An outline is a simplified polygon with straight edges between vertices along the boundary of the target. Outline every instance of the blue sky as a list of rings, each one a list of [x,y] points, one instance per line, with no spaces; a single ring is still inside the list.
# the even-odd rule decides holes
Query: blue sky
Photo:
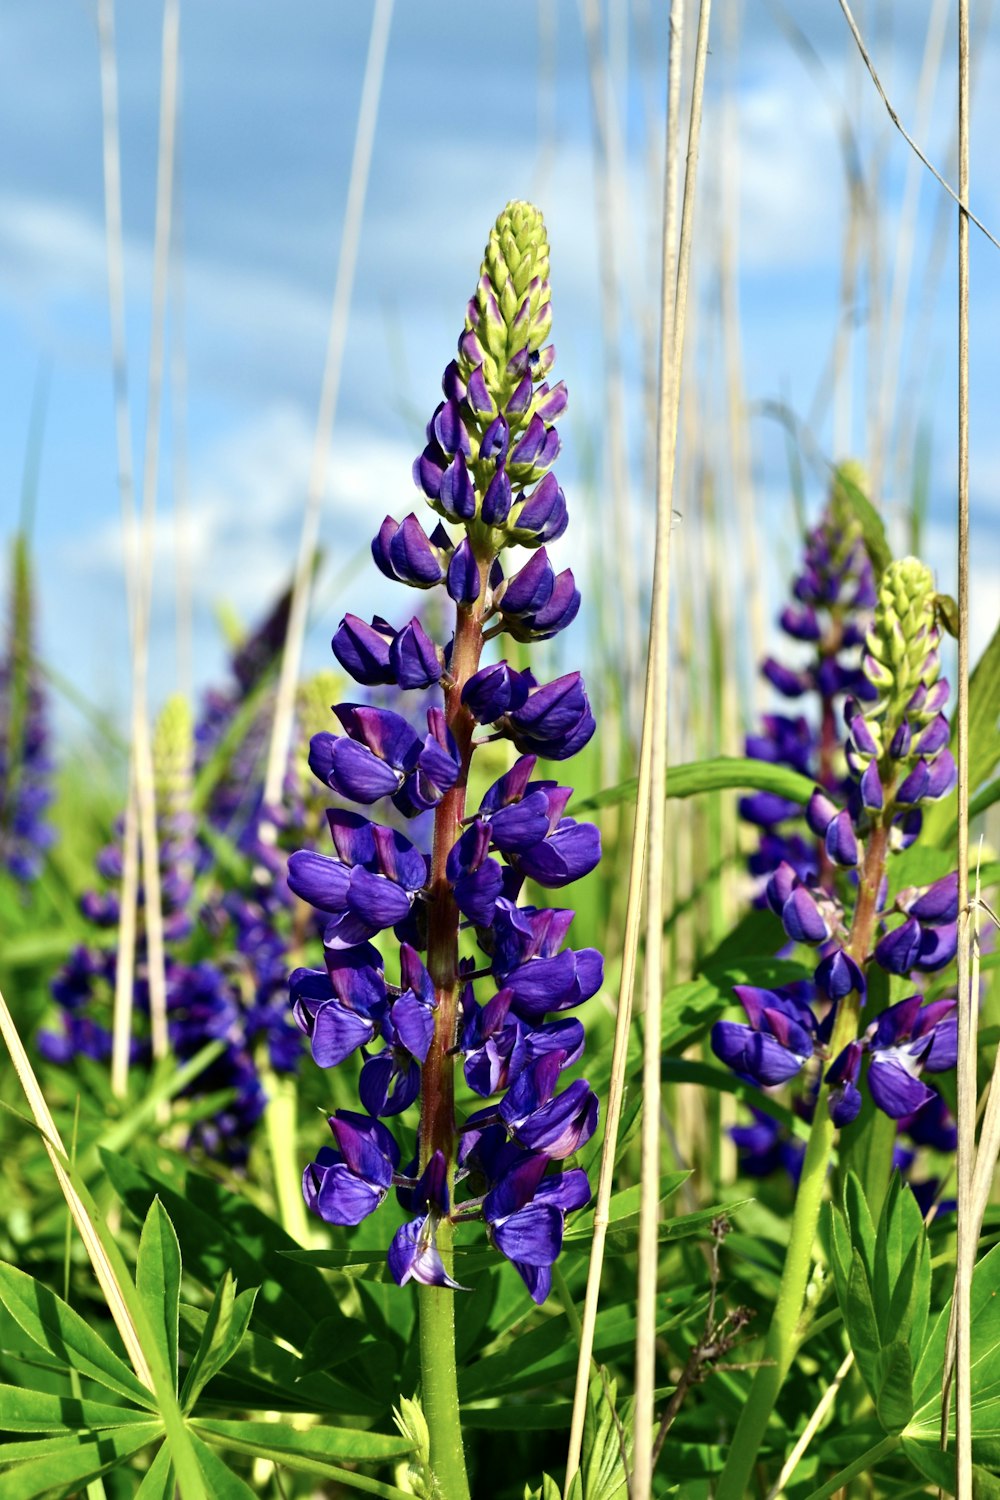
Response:
[[[398,0],[393,20],[322,529],[327,558],[307,660],[322,666],[340,613],[385,607],[369,572],[332,587],[387,511],[402,515],[414,500],[409,469],[461,321],[488,227],[506,198],[534,196],[550,224],[558,369],[572,393],[561,472],[577,514],[577,544],[608,555],[607,511],[583,481],[600,455],[603,395],[589,92],[577,4],[565,0],[487,7]],[[224,653],[212,610],[224,600],[246,621],[261,613],[292,567],[319,387],[371,6],[303,0],[294,5],[183,3],[179,202],[183,224],[183,335],[198,686],[220,675]],[[30,411],[40,369],[50,375],[35,524],[41,651],[92,700],[121,714],[128,697],[104,249],[99,59],[92,7],[77,0],[6,0],[0,29],[0,531],[15,528]],[[735,60],[721,37],[720,0],[709,67],[691,336],[697,353],[688,394],[701,459],[722,442],[717,304],[718,226],[725,217],[739,255],[740,331],[748,402],[786,401],[805,416],[822,381],[836,327],[846,193],[835,114],[848,109],[867,171],[879,161],[881,293],[859,288],[854,335],[852,452],[864,454],[867,328],[887,293],[909,154],[875,99],[835,3],[803,0],[791,8],[826,67],[827,86],[797,56],[763,0],[749,0]],[[639,471],[644,398],[637,329],[658,295],[647,166],[650,139],[660,142],[664,62],[663,5],[612,0],[609,19],[617,111],[629,164],[616,216],[637,533],[650,527]],[[942,191],[924,176],[898,388],[903,413],[932,431],[930,522],[924,551],[943,588],[952,588],[955,427],[953,218],[937,279],[925,278]],[[117,7],[133,439],[141,454],[151,280],[161,9],[152,3]],[[973,512],[975,643],[984,643],[996,617],[1000,528],[1000,438],[995,420],[999,254],[973,233]],[[753,471],[772,600],[794,552],[782,432],[759,414],[751,420]],[[152,658],[154,698],[161,699],[176,683],[173,506],[177,424],[166,402]],[[977,34],[973,145],[973,207],[997,233],[1000,193],[994,145],[1000,126],[1000,50],[997,25]],[[891,98],[912,122],[930,3],[886,0],[869,41]],[[955,79],[950,32],[924,144],[934,162],[947,166]],[[738,164],[722,172],[724,90],[737,120]],[[696,520],[680,496],[679,564],[694,560]],[[830,406],[818,411],[817,441],[832,453]],[[894,517],[906,495],[891,475],[885,505]]]

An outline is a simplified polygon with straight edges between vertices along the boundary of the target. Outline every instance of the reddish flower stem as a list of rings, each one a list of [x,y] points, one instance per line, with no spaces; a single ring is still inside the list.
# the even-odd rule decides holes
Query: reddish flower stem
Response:
[[[422,1073],[421,1162],[422,1168],[437,1149],[443,1153],[451,1176],[455,1138],[453,1060],[451,1052],[456,1040],[459,912],[446,873],[447,857],[460,834],[465,811],[466,790],[476,722],[461,701],[463,687],[478,668],[483,645],[483,615],[490,560],[480,559],[481,594],[472,609],[458,609],[451,667],[451,683],[445,690],[445,716],[459,751],[461,767],[456,784],[445,795],[435,812],[428,920],[428,971],[434,984],[437,1003],[435,1033]]]

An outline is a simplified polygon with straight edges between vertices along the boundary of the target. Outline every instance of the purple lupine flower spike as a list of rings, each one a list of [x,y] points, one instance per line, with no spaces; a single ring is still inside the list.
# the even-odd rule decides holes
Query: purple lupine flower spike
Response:
[[[862,1026],[860,1016],[869,992],[872,965],[897,978],[941,972],[956,955],[958,877],[950,873],[925,886],[902,889],[889,908],[886,862],[920,835],[922,803],[946,794],[955,780],[944,711],[948,686],[940,679],[939,630],[930,570],[913,558],[890,564],[877,585],[872,623],[863,636],[863,676],[843,699],[847,785],[821,780],[806,809],[806,826],[819,843],[820,862],[802,871],[789,859],[780,859],[769,875],[764,894],[792,942],[822,946],[813,978],[815,1011],[795,997],[740,987],[737,991],[750,1023],[717,1022],[711,1041],[718,1057],[763,1088],[801,1076],[805,1099],[823,1084],[825,1106],[836,1128],[848,1126],[861,1112],[863,1084],[878,1108],[905,1127],[918,1144],[952,1141],[937,1123],[945,1106],[928,1080],[954,1066],[958,1046],[954,999],[925,1000],[919,992],[893,1004]],[[812,632],[811,618],[793,620],[807,638]]]
[[[310,769],[337,796],[369,807],[387,798],[406,819],[433,810],[435,829],[429,854],[386,825],[338,808],[328,813],[334,852],[304,848],[288,860],[288,885],[324,916],[325,969],[296,969],[290,980],[294,1017],[322,1068],[361,1053],[359,1093],[366,1115],[339,1112],[330,1119],[338,1147],[323,1147],[303,1179],[307,1204],[331,1223],[354,1224],[378,1207],[392,1183],[410,1219],[397,1230],[387,1253],[395,1281],[458,1288],[448,1263],[453,1223],[477,1214],[485,1219],[493,1245],[513,1261],[535,1300],[545,1299],[567,1214],[587,1201],[591,1189],[582,1170],[566,1165],[597,1129],[598,1100],[583,1077],[561,1085],[583,1053],[584,1025],[569,1014],[601,988],[604,961],[595,949],[563,947],[573,911],[517,905],[524,880],[559,889],[586,876],[600,860],[599,830],[566,814],[573,789],[535,774],[537,757],[563,762],[590,740],[596,724],[578,671],[541,685],[530,670],[481,658],[486,643],[505,634],[520,642],[548,639],[572,624],[581,602],[571,569],[555,572],[545,548],[567,528],[566,498],[551,469],[560,447],[555,423],[566,407],[565,387],[550,384],[548,250],[541,218],[529,204],[511,204],[496,221],[455,359],[448,364],[413,479],[444,523],[426,531],[415,514],[384,521],[371,547],[377,568],[394,582],[441,590],[454,635],[435,642],[420,619],[400,627],[346,613],[333,641],[336,658],[363,685],[444,692],[426,714],[426,735],[400,713],[356,702],[334,708],[342,732],[324,731],[311,740]],[[477,811],[466,811],[464,796],[480,725],[511,741],[522,756],[484,795]],[[386,1123],[419,1104],[419,1158],[400,1174],[398,1145]],[[460,1129],[454,1113],[452,1075],[457,1065],[482,1104]],[[459,925],[470,927],[483,954],[482,967],[458,955]],[[399,960],[382,961],[370,940],[391,930],[399,941]],[[520,545],[530,552],[504,572],[499,558]]]
[[[0,865],[23,887],[40,877],[46,852],[55,841],[56,833],[46,816],[55,794],[45,689],[34,662],[32,647],[33,621],[30,563],[25,539],[19,535],[14,547],[9,646],[0,660]]]

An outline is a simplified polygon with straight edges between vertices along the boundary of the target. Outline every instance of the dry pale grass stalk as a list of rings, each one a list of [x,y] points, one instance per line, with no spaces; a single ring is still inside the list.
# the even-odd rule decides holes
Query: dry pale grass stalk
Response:
[[[879,506],[882,498],[884,463],[892,425],[893,397],[898,388],[902,340],[916,238],[915,230],[921,180],[918,159],[912,154],[908,159],[903,198],[896,234],[896,245],[878,396],[876,419],[880,440],[876,453],[870,456],[872,502]],[[924,137],[928,130],[943,47],[948,10],[948,0],[934,0],[929,19],[917,93],[915,116],[917,136]]]
[[[614,1177],[617,1146],[625,1087],[625,1077],[641,914],[641,902],[650,796],[650,736],[644,728],[640,749],[636,811],[630,863],[621,970],[608,1101],[606,1107],[605,1130],[595,1205],[593,1234],[579,1343],[579,1352],[566,1474],[566,1494],[579,1467],[600,1291],[600,1286]]]
[[[177,681],[179,694],[188,702],[193,701],[193,531],[189,497],[187,424],[188,390],[185,338],[185,295],[183,235],[183,199],[178,140],[175,171],[176,197],[171,253],[170,288],[171,320],[171,408],[173,500],[176,560],[175,564]]]
[[[594,1217],[594,1228],[583,1314],[565,1482],[566,1495],[579,1467],[605,1247],[624,1088],[641,917],[643,877],[651,800],[653,740],[661,730],[653,716],[653,680],[656,669],[651,628],[651,645],[647,660],[645,704],[640,745],[636,809],[630,865],[620,981],[609,1094]],[[668,449],[665,434],[671,391],[679,378],[675,332],[680,96],[684,0],[672,0],[669,25],[669,63],[663,227],[660,383],[661,458]],[[669,543],[670,492],[666,497],[666,530]]]
[[[602,42],[600,0],[579,0],[586,42],[595,139],[595,193],[603,352],[605,428],[608,438],[609,473],[617,548],[621,626],[621,667],[624,683],[625,726],[630,737],[634,735],[640,666],[639,609],[629,487],[629,463],[626,428],[620,305],[616,255],[616,184],[620,194],[625,188],[625,163],[615,111],[612,107],[614,88]],[[621,216],[628,223],[628,212]]]
[[[168,1053],[165,956],[155,790],[148,701],[149,640],[154,561],[166,315],[173,198],[180,13],[178,0],[166,0],[163,20],[160,109],[150,342],[140,538],[139,576],[134,595],[134,626],[132,642],[132,748],[141,845],[151,1050],[155,1060]]]
[[[113,388],[127,611],[130,633],[134,637],[136,608],[133,565],[138,553],[128,389],[120,157],[117,72],[113,0],[98,0],[97,16],[100,56],[105,225]],[[127,1087],[131,1033],[137,922],[137,900],[139,857],[139,830],[134,771],[130,759],[123,837],[123,862],[113,1017],[111,1084],[114,1095],[124,1097]]]
[[[673,237],[665,232],[657,448],[657,527],[650,629],[651,692],[647,694],[646,712],[651,718],[650,804],[647,861],[643,1102],[635,1390],[634,1453],[631,1500],[648,1500],[652,1482],[652,1450],[649,1442],[654,1419],[661,1123],[660,1118],[660,1050],[663,979],[663,925],[669,672],[669,550],[683,349],[694,225],[698,153],[712,0],[701,0],[693,73],[682,211],[677,253],[676,288],[671,287]],[[667,218],[671,216],[671,174],[676,173],[676,135],[667,145]]]
[[[130,632],[134,630],[134,607],[131,570],[127,561],[136,555],[133,466],[128,406],[127,354],[125,334],[124,274],[117,78],[113,0],[98,0],[97,19],[100,54],[106,249],[119,490],[125,565],[126,603]],[[111,1083],[113,1094],[122,1098],[127,1088],[135,957],[138,869],[138,816],[130,765],[127,788],[123,841],[123,862],[114,1003]]]
[[[778,1500],[827,1414],[833,1406],[843,1382],[855,1362],[853,1351],[849,1351],[807,1422],[799,1438],[790,1452],[775,1483],[768,1492],[766,1500]]]
[[[0,1032],[7,1047],[26,1099],[41,1136],[70,1213],[83,1241],[99,1284],[137,1377],[149,1390],[153,1391],[153,1378],[142,1349],[140,1337],[130,1314],[114,1271],[96,1228],[63,1163],[68,1156],[4,997],[0,992]]]
[[[757,517],[744,386],[740,325],[738,232],[739,220],[739,136],[737,68],[740,25],[740,0],[727,0],[722,16],[727,79],[722,108],[722,211],[719,238],[720,315],[722,328],[726,402],[732,482],[743,560],[743,595],[746,601],[751,670],[749,684],[751,707],[756,707],[760,687],[756,666],[765,656],[766,618],[758,542]]]
[[[847,0],[838,0],[866,68],[884,104],[893,124],[916,155],[963,212],[968,222],[975,225],[996,248],[1000,249],[1000,243],[979,219],[968,209],[967,192],[963,193],[961,186],[961,166],[959,191],[955,190],[929,160],[903,125],[897,112],[889,100],[872,61]]]
[[[278,803],[291,741],[296,692],[308,614],[311,579],[339,391],[352,294],[392,11],[394,0],[377,0],[373,17],[359,109],[321,389],[288,624],[282,658],[265,776],[264,797],[265,809]]]
[[[957,843],[959,930],[958,963],[958,1236],[954,1301],[956,1330],[956,1500],[972,1500],[971,1289],[979,1230],[974,1221],[973,1186],[975,1163],[977,998],[970,987],[970,921],[968,880],[969,764],[969,434],[969,214],[961,207],[958,222],[958,685],[957,710],[958,825]],[[959,0],[958,178],[960,203],[968,203],[969,185],[969,0]]]

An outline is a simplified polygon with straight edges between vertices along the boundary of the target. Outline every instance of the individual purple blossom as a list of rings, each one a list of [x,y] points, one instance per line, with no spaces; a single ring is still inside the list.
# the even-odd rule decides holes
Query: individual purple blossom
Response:
[[[303,1178],[303,1192],[307,1206],[330,1224],[356,1225],[375,1210],[386,1197],[399,1164],[399,1149],[390,1131],[377,1119],[347,1111],[340,1111],[328,1120],[337,1146],[321,1148],[315,1161],[307,1166]]]

